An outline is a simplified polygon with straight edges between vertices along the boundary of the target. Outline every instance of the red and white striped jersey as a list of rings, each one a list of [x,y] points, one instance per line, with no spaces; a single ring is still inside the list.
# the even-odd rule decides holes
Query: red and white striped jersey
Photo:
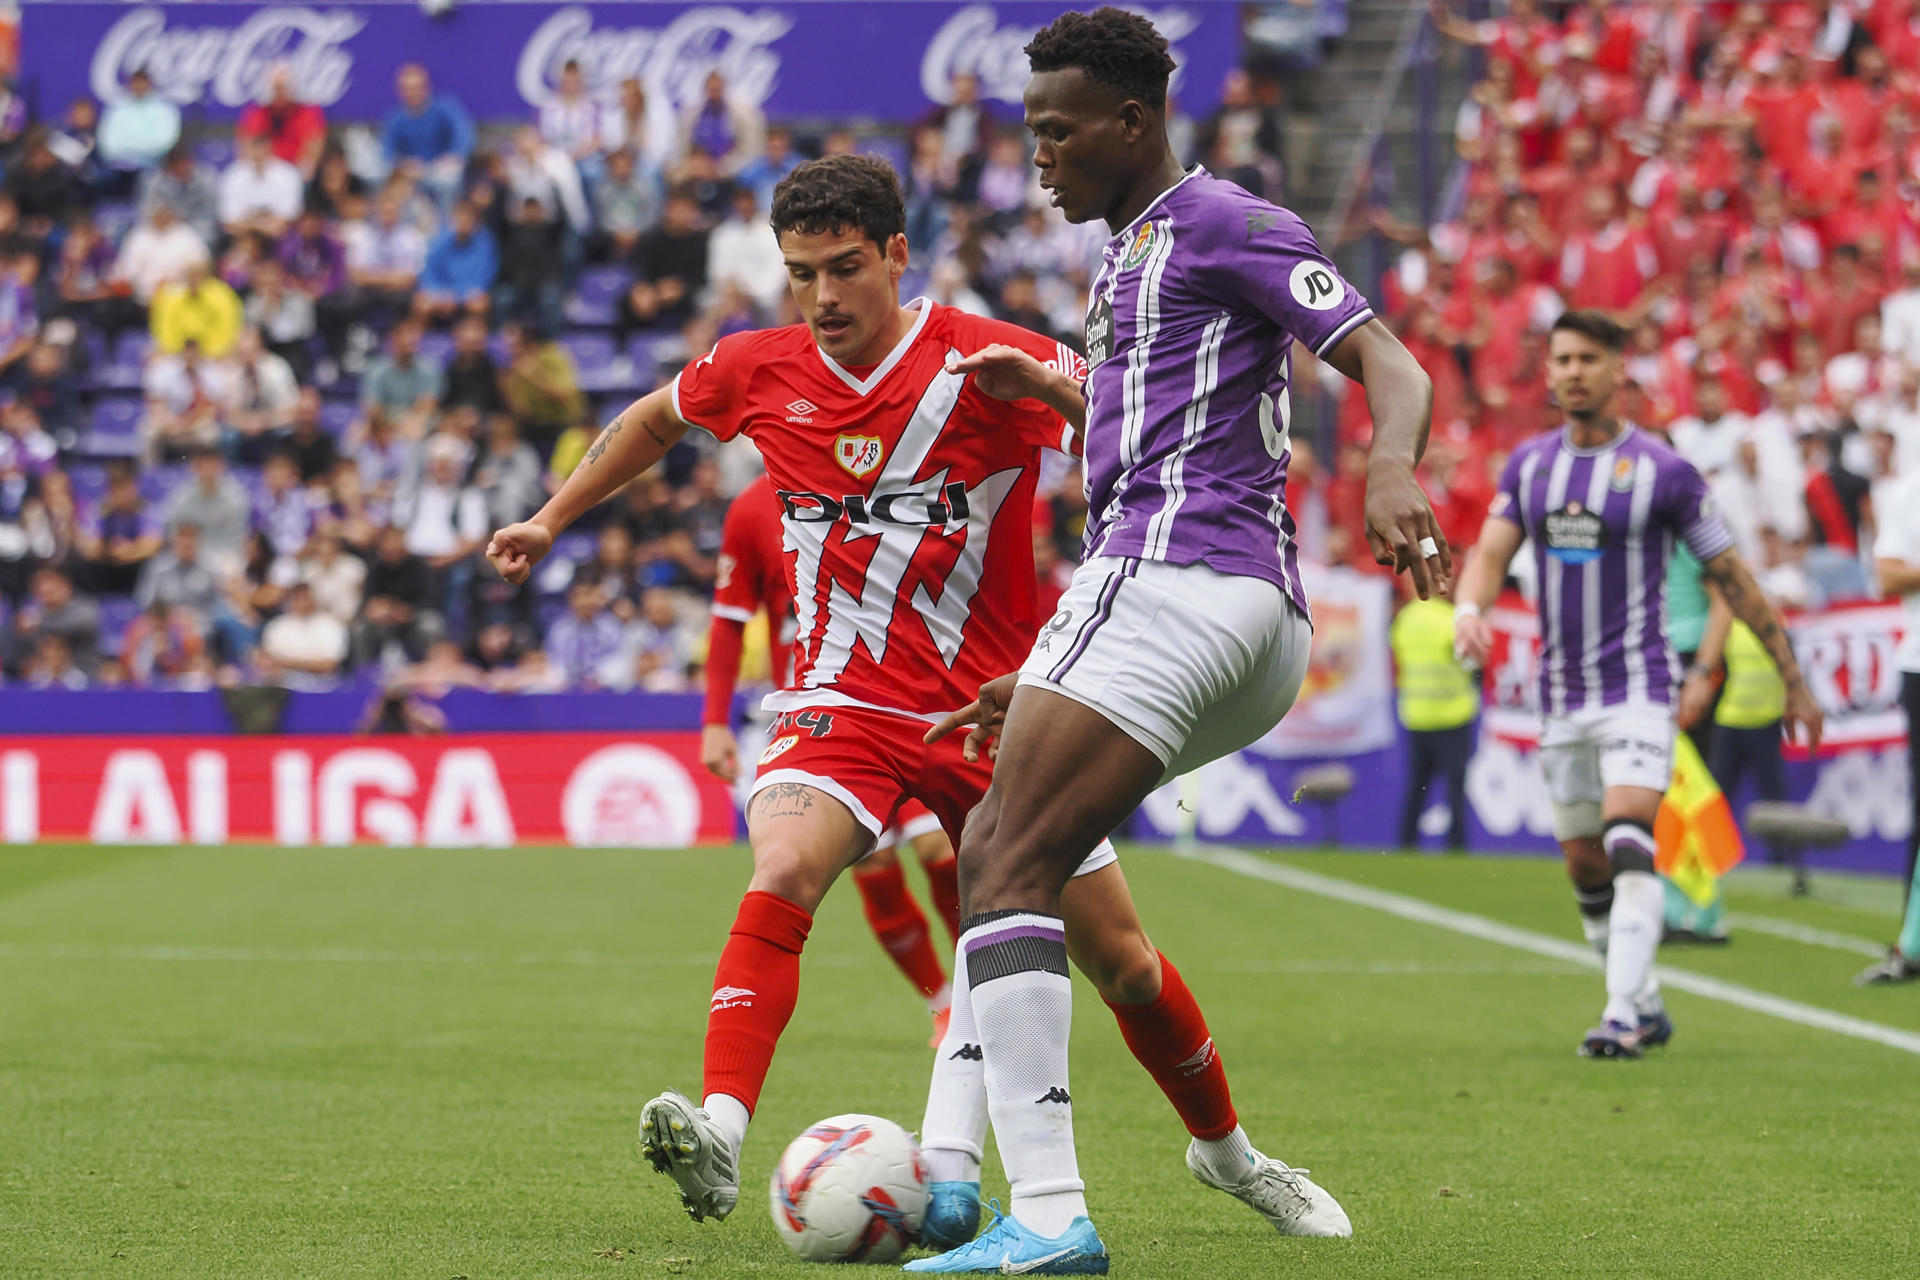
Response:
[[[1086,365],[1072,349],[1025,330],[921,300],[914,326],[896,348],[872,369],[849,369],[820,351],[804,324],[730,336],[678,374],[672,392],[677,415],[725,440],[744,432],[759,446],[779,502],[798,627],[794,686],[767,697],[768,710],[855,704],[935,718],[974,699],[980,684],[1018,668],[1040,626],[1032,551],[1032,510],[1042,448],[1078,448],[1070,429],[1056,413],[1035,401],[1001,402],[944,369],[947,361],[996,343],[1018,346],[1079,382]]]

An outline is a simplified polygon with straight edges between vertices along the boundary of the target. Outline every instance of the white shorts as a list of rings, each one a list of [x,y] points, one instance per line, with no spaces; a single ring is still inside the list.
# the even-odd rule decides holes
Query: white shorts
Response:
[[[1116,557],[1098,557],[1082,563],[1022,668],[1019,684],[1046,688],[1096,710],[1148,749],[1166,766],[1164,777],[1176,777],[1247,746],[1269,732],[1292,706],[1305,676],[1311,643],[1311,624],[1278,586],[1254,577],[1224,574],[1201,564],[1183,565]]]
[[[1555,837],[1564,840],[1599,836],[1603,829],[1602,806],[1606,790],[1617,787],[1637,787],[1664,793],[1671,783],[1675,722],[1671,707],[1643,703],[1586,708],[1545,720],[1538,754],[1555,814]]]
[[[939,820],[931,814],[923,814],[899,826],[889,827],[883,831],[867,854],[855,861],[862,861],[873,854],[896,848],[903,843],[908,843],[922,835],[942,830]],[[1071,878],[1082,877],[1118,862],[1117,851],[1109,839],[1102,839],[1072,874]]]

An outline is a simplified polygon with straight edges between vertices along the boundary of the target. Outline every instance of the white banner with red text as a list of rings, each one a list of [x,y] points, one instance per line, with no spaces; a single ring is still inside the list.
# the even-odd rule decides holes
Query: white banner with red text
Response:
[[[695,732],[573,733],[470,734],[447,738],[318,736],[286,737],[0,737],[0,841],[73,840],[107,844],[263,842],[287,846],[374,844],[438,847],[505,847],[518,843],[657,848],[730,841],[735,837],[735,809],[726,787],[700,767]]]

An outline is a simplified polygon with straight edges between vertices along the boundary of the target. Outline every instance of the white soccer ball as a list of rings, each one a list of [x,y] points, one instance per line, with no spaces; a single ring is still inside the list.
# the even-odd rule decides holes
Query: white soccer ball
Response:
[[[927,1184],[919,1147],[912,1135],[890,1120],[869,1115],[847,1114],[827,1118],[810,1127],[786,1148],[771,1178],[770,1207],[775,1226],[792,1253],[805,1261],[885,1263],[898,1258],[921,1227],[928,1199]]]

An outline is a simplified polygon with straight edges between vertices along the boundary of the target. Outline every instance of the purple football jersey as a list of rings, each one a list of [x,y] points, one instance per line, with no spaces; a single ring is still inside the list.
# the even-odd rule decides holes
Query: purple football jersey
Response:
[[[1518,523],[1532,545],[1537,574],[1543,649],[1540,670],[1541,707],[1546,715],[1557,716],[1585,708],[1633,703],[1671,704],[1681,673],[1666,627],[1666,570],[1676,537],[1703,563],[1732,547],[1731,535],[1714,510],[1703,478],[1694,467],[1653,437],[1628,423],[1614,440],[1598,450],[1576,449],[1565,428],[1527,440],[1511,455],[1489,514]]]
[[[1196,167],[1108,243],[1089,295],[1086,457],[1087,555],[1127,556],[1179,564],[1204,563],[1218,571],[1272,581],[1307,611],[1297,563],[1295,528],[1283,498],[1288,466],[1290,350],[1296,338],[1320,356],[1373,316],[1368,303],[1322,254],[1300,218]]]

